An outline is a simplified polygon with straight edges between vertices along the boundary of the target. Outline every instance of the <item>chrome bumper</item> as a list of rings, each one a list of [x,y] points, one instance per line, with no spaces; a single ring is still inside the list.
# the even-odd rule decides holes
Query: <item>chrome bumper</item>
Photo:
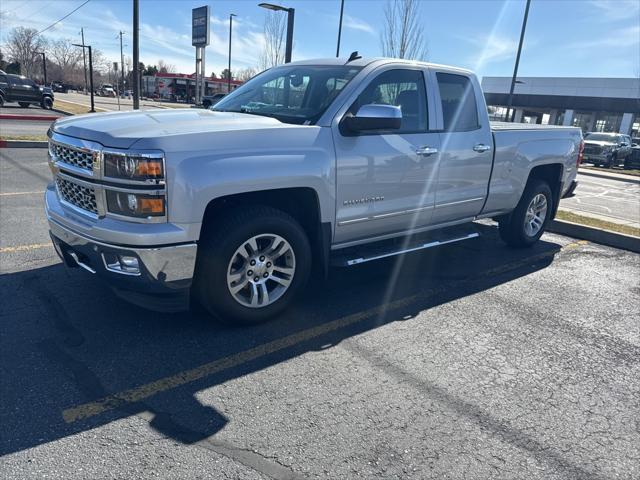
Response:
[[[49,218],[49,224],[51,235],[56,239],[72,249],[71,254],[78,250],[86,257],[85,250],[92,252],[88,257],[94,260],[98,258],[98,262],[92,261],[90,265],[77,265],[95,273],[100,270],[117,275],[135,276],[131,274],[115,271],[109,268],[105,254],[111,254],[133,256],[139,260],[141,271],[137,276],[142,276],[144,272],[155,281],[167,284],[175,282],[192,281],[195,267],[197,248],[195,243],[179,245],[147,248],[125,247],[103,243],[85,237],[76,233]],[[62,251],[58,242],[56,249],[62,257]],[[76,260],[76,264],[83,263]]]

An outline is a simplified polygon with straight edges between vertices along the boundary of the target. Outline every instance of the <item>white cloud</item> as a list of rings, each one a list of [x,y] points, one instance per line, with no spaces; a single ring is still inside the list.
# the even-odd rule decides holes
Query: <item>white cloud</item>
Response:
[[[640,2],[637,0],[590,0],[587,5],[584,11],[590,11],[597,17],[604,17],[608,20],[613,21],[634,19],[637,21],[640,14]]]
[[[370,24],[363,20],[349,15],[345,15],[343,19],[343,26],[349,29],[361,31],[374,35],[376,34],[376,30]]]
[[[629,27],[611,31],[602,32],[602,36],[596,38],[590,37],[591,39],[582,41],[574,42],[567,45],[566,48],[575,50],[579,50],[587,54],[592,54],[587,50],[597,48],[604,48],[619,47],[623,46],[629,48],[640,44],[640,25]]]

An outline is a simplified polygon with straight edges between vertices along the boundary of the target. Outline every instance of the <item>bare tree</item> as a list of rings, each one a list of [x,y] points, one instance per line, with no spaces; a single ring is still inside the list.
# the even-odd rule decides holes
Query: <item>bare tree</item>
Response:
[[[157,64],[158,72],[161,73],[175,73],[176,69],[175,65],[171,64],[169,64],[163,60],[159,59]]]
[[[249,68],[242,69],[237,72],[237,74],[236,79],[242,82],[245,82],[249,80],[254,76],[256,75],[257,71],[256,69],[252,67],[247,67]]]
[[[82,58],[82,51],[77,47],[72,45],[72,41],[69,39],[60,39],[51,42],[48,52],[48,57],[60,68],[61,74],[60,80],[64,81],[68,80],[76,69],[78,69],[80,61]]]
[[[418,60],[426,60],[428,53],[423,26],[419,9],[418,0],[388,0],[384,10],[385,18],[385,25],[381,43],[384,57]]]
[[[39,36],[37,30],[30,28],[20,27],[16,27],[8,34],[6,42],[6,47],[8,55],[11,60],[20,64],[21,68],[21,74],[32,78],[36,73],[40,73],[41,69],[41,56],[36,52],[41,52],[46,46],[46,41],[43,37]]]
[[[266,13],[264,27],[264,40],[265,42],[263,51],[260,56],[259,63],[261,70],[265,70],[272,67],[283,63],[285,58],[285,16],[271,11]]]

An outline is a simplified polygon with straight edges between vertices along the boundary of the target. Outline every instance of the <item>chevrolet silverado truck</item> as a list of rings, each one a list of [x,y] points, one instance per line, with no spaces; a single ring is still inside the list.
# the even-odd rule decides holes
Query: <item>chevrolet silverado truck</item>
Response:
[[[556,212],[560,198],[572,191],[582,152],[582,136],[580,128],[490,123],[479,82],[471,71],[426,63],[389,59],[352,58],[297,62],[266,70],[227,96],[209,110],[195,109],[102,113],[59,119],[49,131],[49,157],[54,179],[45,192],[46,213],[54,246],[67,266],[79,267],[105,280],[120,297],[155,310],[182,310],[195,301],[220,320],[249,324],[263,321],[283,310],[302,289],[312,270],[326,274],[330,265],[348,266],[475,237],[474,219],[492,218],[498,221],[501,238],[510,246],[521,247],[535,244]]]

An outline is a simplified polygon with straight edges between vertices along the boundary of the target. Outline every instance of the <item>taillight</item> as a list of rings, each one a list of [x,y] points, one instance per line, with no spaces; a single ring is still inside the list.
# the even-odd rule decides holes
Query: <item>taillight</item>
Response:
[[[585,144],[584,140],[581,140],[580,144],[579,151],[576,164],[576,167],[579,167],[581,164],[583,160],[584,156],[584,150]]]

